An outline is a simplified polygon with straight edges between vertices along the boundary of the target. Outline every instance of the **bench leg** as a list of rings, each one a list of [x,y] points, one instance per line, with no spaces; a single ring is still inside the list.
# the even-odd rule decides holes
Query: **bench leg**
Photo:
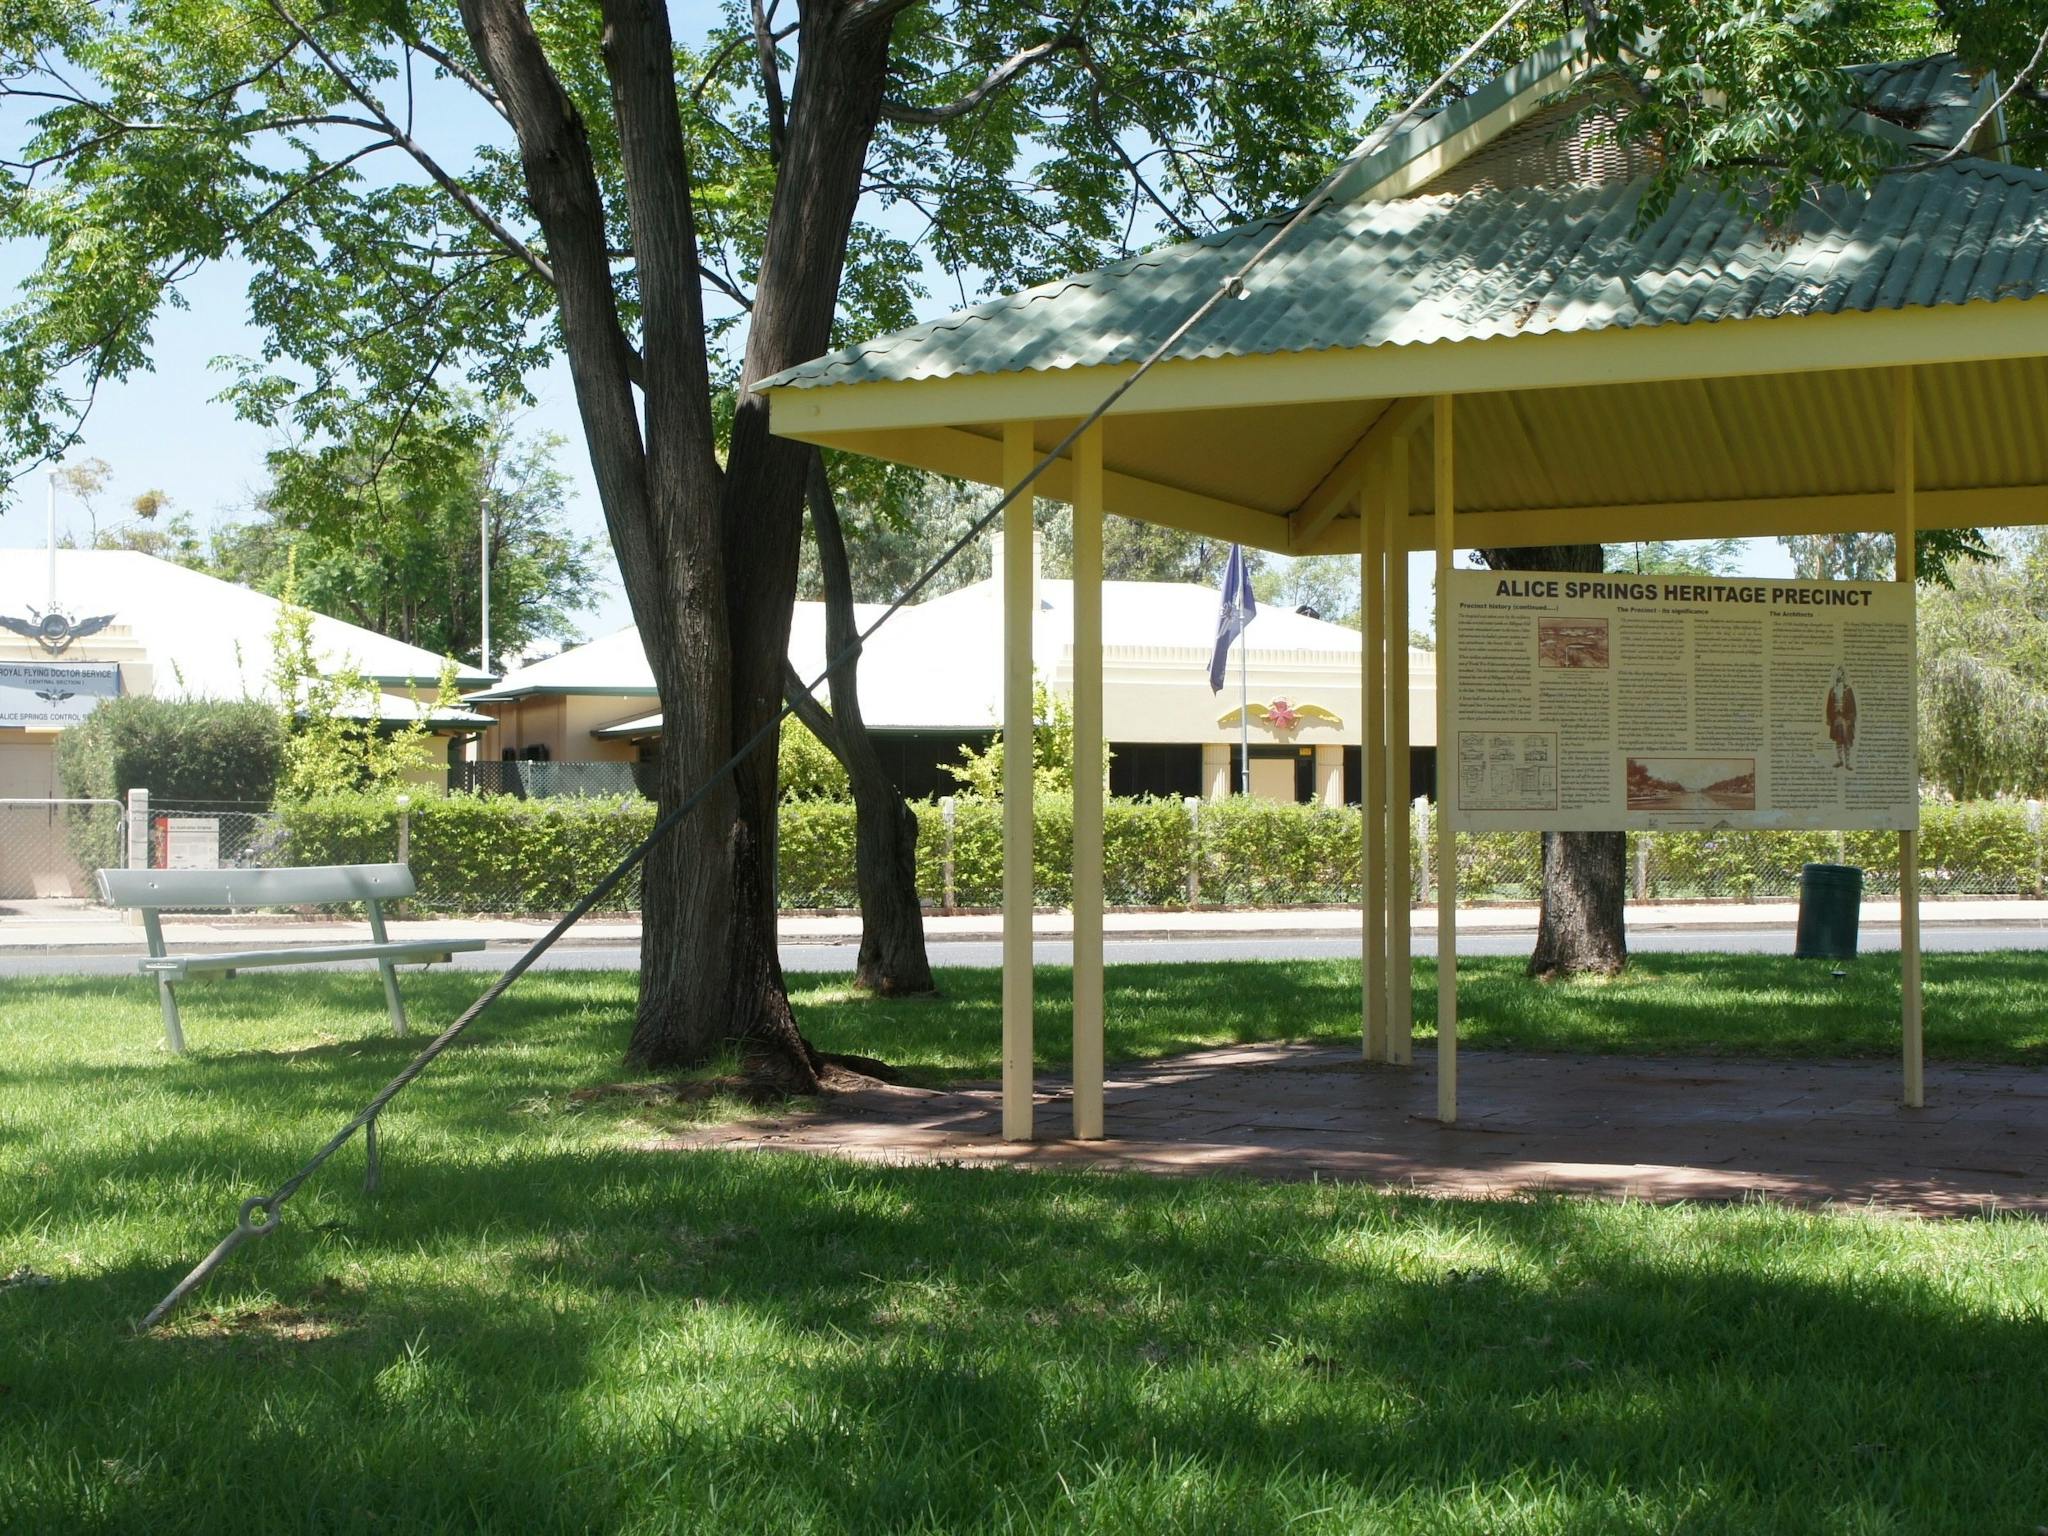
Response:
[[[399,990],[395,965],[389,961],[383,961],[378,964],[382,976],[389,1014],[395,1035],[402,1038],[408,1034],[407,1020]]]
[[[172,983],[165,977],[159,976],[158,980],[162,1013],[167,1044],[171,1053],[182,1055],[186,1049],[178,1006]]]

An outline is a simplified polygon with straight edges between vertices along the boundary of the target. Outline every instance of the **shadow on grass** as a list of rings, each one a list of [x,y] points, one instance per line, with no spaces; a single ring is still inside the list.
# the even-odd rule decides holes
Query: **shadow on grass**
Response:
[[[296,1224],[244,1254],[199,1315],[171,1334],[131,1340],[119,1326],[154,1300],[171,1268],[144,1257],[77,1270],[49,1288],[0,1295],[7,1527],[246,1530],[374,1528],[964,1530],[1007,1527],[1024,1507],[1045,1527],[1234,1530],[1461,1527],[1797,1530],[1880,1524],[1920,1530],[2016,1529],[2048,1500],[2048,1468],[2024,1450],[2048,1436],[2048,1336],[2022,1273],[2045,1252],[2039,1229],[2019,1222],[1912,1228],[1937,1249],[1903,1256],[1892,1225],[1749,1210],[1701,1213],[1576,1204],[1423,1202],[1353,1192],[848,1166],[756,1156],[547,1153],[517,1147],[463,1167],[431,1162],[327,1233]]]

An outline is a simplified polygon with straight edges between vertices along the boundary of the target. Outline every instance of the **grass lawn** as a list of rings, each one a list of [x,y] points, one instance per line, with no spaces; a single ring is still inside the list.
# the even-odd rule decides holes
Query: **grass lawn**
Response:
[[[1588,1203],[1419,1201],[1336,1187],[862,1167],[760,1155],[643,1153],[646,1110],[568,1093],[616,1077],[631,979],[611,973],[531,976],[386,1117],[385,1193],[365,1199],[352,1147],[169,1330],[143,1339],[128,1327],[221,1232],[239,1198],[274,1184],[411,1053],[384,1033],[374,976],[285,973],[188,988],[189,1059],[162,1056],[151,992],[130,978],[0,982],[0,1531],[1114,1531],[2035,1531],[2048,1515],[2048,1226],[2027,1220],[1955,1221]],[[1839,987],[1786,961],[1652,956],[1624,983],[1534,989],[1482,960],[1465,987],[1473,1045],[1889,1054],[1895,990],[1873,962]],[[1277,1033],[1347,1038],[1355,1028],[1355,967],[1127,967],[1113,973],[1114,1053],[1127,1057]],[[994,974],[951,972],[948,1002],[876,1005],[803,981],[799,1007],[820,1043],[910,1063],[932,1078],[994,1070]],[[1930,1051],[1953,1058],[2043,1061],[2048,956],[1930,957]],[[437,974],[407,983],[423,1026],[474,995],[477,979]],[[1061,1047],[1064,976],[1041,971],[1047,1057]]]

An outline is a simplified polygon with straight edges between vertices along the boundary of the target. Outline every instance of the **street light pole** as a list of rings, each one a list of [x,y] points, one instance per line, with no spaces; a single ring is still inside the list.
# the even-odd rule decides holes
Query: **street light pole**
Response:
[[[489,572],[490,550],[488,523],[489,509],[487,498],[480,509],[481,634],[479,669],[486,674],[490,673],[489,626],[490,579]]]
[[[53,466],[48,472],[47,541],[47,611],[55,611],[57,604],[57,528],[58,472]]]

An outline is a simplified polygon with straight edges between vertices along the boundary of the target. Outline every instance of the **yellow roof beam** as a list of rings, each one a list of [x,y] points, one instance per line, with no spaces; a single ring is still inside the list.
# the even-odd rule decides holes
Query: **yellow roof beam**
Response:
[[[1561,543],[1625,543],[1647,538],[1679,540],[1768,537],[1792,533],[1838,533],[1883,530],[1896,522],[1896,496],[1890,491],[1812,496],[1624,504],[1600,506],[1457,512],[1456,537],[1461,546],[1509,547]],[[1916,521],[1923,528],[1998,527],[2048,524],[2048,485],[2020,485],[1917,492]],[[1434,549],[1433,519],[1427,511],[1405,517],[1397,534],[1402,548],[1415,552]],[[1324,532],[1312,553],[1349,553],[1356,541],[1355,523],[1344,522]]]
[[[1127,474],[1107,470],[1102,477],[1106,509],[1122,515],[1281,553],[1289,551],[1288,517]],[[998,487],[1004,485],[1001,439],[954,427],[908,431],[879,431],[806,437],[822,445]],[[1034,485],[1034,494],[1071,503],[1075,494],[1075,471],[1070,459],[1063,459],[1049,466]]]
[[[1187,359],[1163,363],[1109,415],[1233,409],[1252,401],[1265,405],[1394,398],[1439,393],[1485,393],[2048,356],[2048,297],[1907,309],[1713,321],[1235,357]],[[837,433],[1080,418],[1135,366],[1121,364],[836,386],[781,387],[769,392],[776,434],[815,442]]]
[[[1430,414],[1430,400],[1412,397],[1391,402],[1290,516],[1290,548],[1299,553],[1313,547],[1317,539],[1355,499],[1357,490],[1377,456],[1391,445],[1402,444]]]

